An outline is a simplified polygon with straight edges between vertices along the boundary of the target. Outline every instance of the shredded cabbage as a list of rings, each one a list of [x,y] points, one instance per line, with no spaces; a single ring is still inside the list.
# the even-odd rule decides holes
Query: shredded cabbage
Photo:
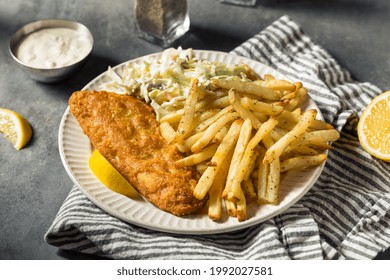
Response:
[[[180,46],[178,49],[170,48],[162,52],[161,56],[153,57],[134,63],[130,63],[125,66],[120,74],[109,67],[107,73],[110,80],[102,84],[100,88],[103,90],[112,91],[121,94],[128,94],[138,96],[153,107],[156,113],[157,119],[159,119],[166,114],[182,107],[189,92],[191,79],[198,78],[199,82],[203,88],[208,88],[212,86],[210,80],[214,76],[236,76],[243,73],[243,66],[228,66],[223,63],[197,59],[192,49],[183,50]]]

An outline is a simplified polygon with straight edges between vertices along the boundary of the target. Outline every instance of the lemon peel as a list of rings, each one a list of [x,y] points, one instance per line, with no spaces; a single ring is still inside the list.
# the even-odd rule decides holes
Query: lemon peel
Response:
[[[385,161],[390,162],[390,90],[375,97],[368,105],[363,112],[358,123],[357,129],[359,141],[362,147],[370,154],[375,157]]]
[[[132,186],[111,164],[99,151],[95,149],[92,154],[89,160],[89,166],[95,176],[108,188],[113,191],[121,194],[131,198],[135,198],[140,197],[138,193]]]
[[[30,125],[28,121],[18,113],[14,111],[4,108],[0,108],[0,132],[4,134],[7,139],[12,143],[17,150],[21,149],[30,141],[32,134],[32,130]]]

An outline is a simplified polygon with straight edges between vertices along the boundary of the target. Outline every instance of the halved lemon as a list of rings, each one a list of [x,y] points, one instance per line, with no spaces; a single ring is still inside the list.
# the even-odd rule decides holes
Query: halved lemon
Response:
[[[92,154],[89,160],[89,166],[94,174],[105,186],[113,191],[121,194],[131,198],[137,198],[139,195],[137,191],[133,187],[111,164],[99,151],[95,149]]]
[[[390,91],[386,91],[373,99],[365,109],[360,118],[357,129],[359,140],[362,147],[369,153],[375,157],[390,162]]]
[[[29,141],[31,139],[32,131],[31,127],[27,120],[20,115],[16,112],[5,108],[0,108],[0,132],[4,134],[7,139],[12,143],[17,150],[19,150],[25,146]]]

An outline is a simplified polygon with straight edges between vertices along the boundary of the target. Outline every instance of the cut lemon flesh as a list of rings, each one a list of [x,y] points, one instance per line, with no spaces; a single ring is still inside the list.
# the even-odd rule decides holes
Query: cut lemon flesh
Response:
[[[4,134],[7,139],[12,143],[17,150],[19,150],[27,144],[31,138],[32,132],[31,127],[27,120],[18,113],[8,109],[0,108],[0,132]]]
[[[139,195],[135,189],[131,185],[111,164],[99,151],[95,149],[92,154],[89,160],[89,166],[92,171],[97,178],[108,188],[113,191],[121,194],[131,198],[137,198]]]
[[[358,124],[358,135],[361,146],[369,153],[374,156],[385,161],[390,161],[390,91],[386,91],[372,100],[362,114]]]

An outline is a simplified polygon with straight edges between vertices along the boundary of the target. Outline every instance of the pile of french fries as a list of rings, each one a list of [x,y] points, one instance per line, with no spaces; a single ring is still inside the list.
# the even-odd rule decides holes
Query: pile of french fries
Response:
[[[196,78],[192,80],[189,94],[182,108],[167,114],[160,119],[160,132],[167,141],[176,143],[178,149],[187,156],[176,162],[177,167],[195,166],[201,174],[193,195],[200,200],[209,195],[208,206],[208,216],[213,220],[220,220],[225,209],[230,216],[236,217],[240,221],[247,219],[247,204],[253,200],[259,204],[278,204],[281,175],[290,170],[298,170],[319,165],[327,159],[324,151],[332,147],[328,144],[339,139],[339,133],[329,123],[316,119],[317,111],[312,109],[302,112],[300,107],[307,97],[307,89],[299,82],[292,83],[288,81],[277,79],[271,75],[265,75],[262,79],[254,73],[252,69],[248,68],[245,77],[231,76],[221,76],[213,77],[207,86],[203,86]]]

